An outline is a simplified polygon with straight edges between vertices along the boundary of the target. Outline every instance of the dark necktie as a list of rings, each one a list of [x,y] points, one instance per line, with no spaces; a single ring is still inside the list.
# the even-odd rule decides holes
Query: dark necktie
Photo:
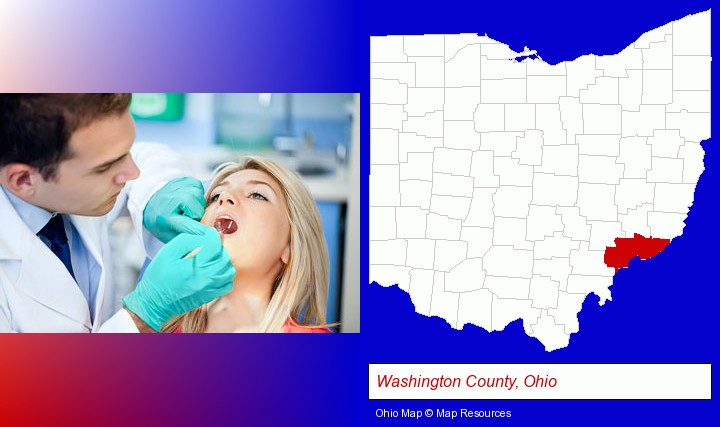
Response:
[[[67,237],[65,231],[62,216],[61,214],[57,214],[48,222],[38,234],[44,236],[49,241],[51,251],[60,259],[74,279],[75,278],[71,262],[70,250]]]

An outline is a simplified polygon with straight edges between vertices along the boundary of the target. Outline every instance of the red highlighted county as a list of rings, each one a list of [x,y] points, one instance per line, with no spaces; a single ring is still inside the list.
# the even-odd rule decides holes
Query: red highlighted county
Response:
[[[633,238],[615,238],[615,247],[606,247],[604,261],[607,266],[615,268],[616,272],[621,268],[626,268],[630,260],[637,256],[644,260],[653,257],[663,250],[670,243],[670,239],[652,238],[647,238],[635,233]]]

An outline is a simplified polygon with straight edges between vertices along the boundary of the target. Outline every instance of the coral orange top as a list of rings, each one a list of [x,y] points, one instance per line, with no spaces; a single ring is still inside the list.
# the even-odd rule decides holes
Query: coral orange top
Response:
[[[299,325],[292,320],[293,319],[288,319],[283,326],[282,332],[289,333],[332,333],[327,327],[307,326]]]

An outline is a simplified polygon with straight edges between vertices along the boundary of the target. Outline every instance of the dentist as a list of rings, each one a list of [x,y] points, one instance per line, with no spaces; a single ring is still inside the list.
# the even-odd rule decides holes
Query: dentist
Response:
[[[183,176],[187,170],[177,153],[159,144],[133,144],[136,130],[129,112],[130,94],[0,94],[0,332],[155,332],[172,317],[196,308],[231,291],[235,271],[215,229],[198,223],[206,208],[200,181]],[[113,282],[108,228],[121,212],[128,212],[149,256],[154,257],[142,279],[129,295],[119,295]],[[124,296],[122,307],[115,306],[119,298]],[[198,252],[192,259],[186,259],[189,252]]]

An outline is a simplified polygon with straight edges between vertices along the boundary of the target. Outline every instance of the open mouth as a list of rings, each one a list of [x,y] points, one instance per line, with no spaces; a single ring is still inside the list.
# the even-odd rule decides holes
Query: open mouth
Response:
[[[237,231],[238,228],[236,222],[232,218],[225,216],[221,216],[216,219],[214,223],[214,228],[221,234],[231,234]]]

